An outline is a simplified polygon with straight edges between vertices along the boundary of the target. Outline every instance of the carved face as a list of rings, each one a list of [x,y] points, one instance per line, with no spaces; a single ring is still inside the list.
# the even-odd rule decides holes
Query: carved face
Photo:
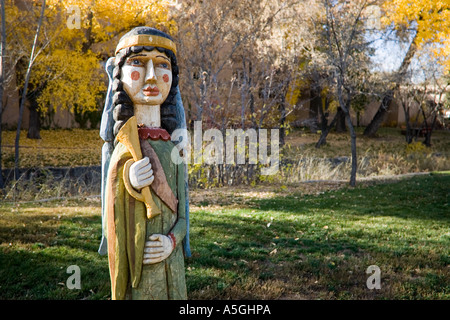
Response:
[[[172,82],[172,75],[170,58],[164,53],[162,53],[155,49],[151,52],[147,51],[129,55],[122,68],[121,79],[124,89],[131,99],[134,104],[155,105],[161,105],[166,99],[170,91]]]

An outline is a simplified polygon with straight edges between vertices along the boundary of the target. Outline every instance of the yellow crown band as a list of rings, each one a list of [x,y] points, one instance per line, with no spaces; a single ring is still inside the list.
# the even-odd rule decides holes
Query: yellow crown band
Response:
[[[134,46],[149,46],[160,47],[171,50],[176,55],[176,46],[174,42],[167,38],[159,36],[153,35],[134,35],[121,40],[117,46],[115,52],[116,54],[122,49]]]

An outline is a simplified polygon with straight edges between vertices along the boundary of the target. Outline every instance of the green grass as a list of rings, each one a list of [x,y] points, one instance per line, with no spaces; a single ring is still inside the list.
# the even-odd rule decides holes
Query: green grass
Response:
[[[106,299],[109,295],[109,277],[106,256],[100,256],[97,252],[100,235],[101,218],[98,203],[93,204],[88,202],[79,203],[75,202],[53,202],[40,206],[35,204],[1,205],[0,210],[1,225],[0,230],[0,273],[1,299]],[[66,281],[72,275],[67,273],[67,268],[71,265],[79,265],[81,275],[81,290],[69,290],[66,286]]]
[[[351,189],[345,187],[335,190],[312,194],[280,190],[272,196],[241,197],[244,202],[206,201],[194,195],[191,212],[191,243],[193,256],[186,260],[188,297],[192,299],[450,299],[450,221],[449,198],[450,172],[446,172]],[[98,202],[65,202],[41,204],[0,205],[0,299],[109,299],[109,278],[106,258],[96,253],[100,236],[100,211]],[[81,290],[69,290],[65,285],[68,266],[74,264],[81,268]],[[368,290],[366,269],[371,265],[377,265],[381,270],[381,290]]]
[[[316,196],[303,196],[299,194],[254,201],[248,209],[221,209],[211,210],[207,207],[195,210],[192,215],[193,243],[197,243],[195,258],[187,265],[198,272],[188,274],[191,296],[200,298],[206,295],[210,298],[258,298],[355,299],[449,299],[450,230],[449,195],[450,175],[435,175],[366,188],[343,189]],[[366,289],[367,276],[365,272],[369,265],[379,265],[382,273],[382,289],[376,292]],[[201,272],[207,266],[208,274]]]

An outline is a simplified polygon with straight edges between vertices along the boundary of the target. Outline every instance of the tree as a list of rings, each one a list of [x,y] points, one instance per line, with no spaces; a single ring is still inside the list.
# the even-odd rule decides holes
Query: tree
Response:
[[[443,122],[440,118],[446,105],[445,98],[449,90],[449,83],[446,68],[446,63],[447,57],[431,54],[423,51],[418,52],[416,62],[408,71],[408,75],[394,94],[401,105],[405,116],[405,126],[406,124],[405,139],[408,144],[417,139],[420,133],[426,137],[423,143],[427,146],[431,146],[431,135],[438,121]],[[417,109],[416,114],[411,114],[414,109]],[[421,118],[421,123],[418,122]]]
[[[341,111],[344,115],[351,139],[352,168],[350,178],[350,186],[356,186],[357,161],[356,144],[356,133],[350,115],[350,109],[356,98],[362,94],[368,94],[361,92],[362,88],[369,88],[367,74],[370,62],[369,57],[370,49],[364,37],[364,21],[367,8],[377,2],[364,0],[350,1],[336,1],[324,0],[320,2],[324,9],[325,14],[314,23],[316,33],[322,39],[323,43],[318,45],[311,55],[310,63],[313,70],[326,70],[324,79],[333,92]]]
[[[282,96],[286,94],[286,89],[283,94],[279,89],[287,86],[279,86],[279,81],[286,79],[277,75],[290,71],[282,57],[282,52],[286,49],[280,47],[281,39],[277,39],[277,45],[272,44],[270,32],[279,27],[278,20],[288,9],[288,5],[282,1],[264,1],[256,2],[248,0],[244,1],[234,0],[230,1],[184,1],[177,17],[181,61],[183,69],[182,93],[189,107],[188,117],[192,120],[202,120],[224,130],[227,125],[239,125],[243,128],[250,126],[256,128],[267,120],[266,116],[278,106]],[[278,112],[283,113],[282,108]]]
[[[0,48],[1,46],[0,59],[1,59],[0,66],[1,71],[0,72],[0,172],[2,167],[1,162],[1,151],[2,143],[1,139],[2,129],[2,115],[8,103],[11,92],[5,91],[5,88],[11,85],[14,79],[15,71],[14,67],[20,60],[24,54],[29,54],[29,51],[20,51],[11,44],[19,40],[12,36],[17,27],[25,20],[24,15],[21,15],[17,8],[11,5],[11,2],[2,0],[1,3],[1,41]],[[0,189],[4,187],[3,178],[0,173]]]
[[[428,76],[423,83],[416,87],[418,94],[414,95],[421,98],[416,98],[423,118],[422,131],[425,137],[423,144],[428,147],[431,147],[431,137],[439,118],[443,113],[446,103],[445,98],[450,90],[450,83],[448,77],[442,77],[440,72],[435,68],[436,64],[436,60],[432,66],[427,67],[427,72]]]
[[[2,114],[4,109],[3,106],[4,82],[5,84],[4,77],[4,71],[5,67],[4,60],[6,49],[6,24],[5,19],[6,15],[5,14],[5,0],[1,0],[0,4],[1,6],[0,10],[1,18],[1,26],[0,35],[1,39],[0,44],[0,190],[4,189],[4,184],[2,172]]]
[[[281,144],[286,127],[286,117],[290,107],[286,99],[286,95],[290,88],[289,84],[295,77],[296,65],[292,63],[293,57],[282,42],[285,30],[289,28],[281,23],[283,15],[290,10],[289,4],[294,4],[301,1],[268,1],[234,0],[206,1],[192,0],[183,2],[176,18],[178,26],[177,38],[179,47],[180,67],[183,71],[180,77],[181,90],[187,109],[187,116],[192,130],[194,121],[201,121],[204,126],[217,128],[225,135],[228,128],[257,129],[266,126],[279,129]],[[222,167],[219,163],[217,167],[219,181],[224,181]],[[251,164],[243,170],[253,173]]]
[[[287,95],[287,100],[288,104],[292,109],[285,114],[289,115],[291,112],[303,108],[309,101],[309,118],[302,122],[306,125],[314,132],[318,129],[318,123],[317,119],[320,114],[321,120],[327,113],[322,112],[324,107],[329,105],[327,100],[324,101],[322,93],[327,89],[328,84],[326,83],[328,76],[326,67],[322,55],[318,54],[323,48],[323,43],[320,32],[316,31],[317,23],[322,23],[318,21],[323,18],[323,7],[318,0],[309,0],[296,3],[288,3],[288,9],[281,19],[284,26],[283,41],[287,49],[284,57],[286,62],[285,65],[291,69],[291,79]],[[301,93],[309,89],[309,97],[301,97]]]
[[[27,92],[28,85],[31,73],[32,68],[36,57],[35,53],[42,23],[43,21],[46,4],[46,0],[43,0],[43,2],[39,19],[37,26],[33,43],[31,50],[28,67],[26,72],[24,85],[20,102],[19,113],[19,118],[17,128],[15,143],[15,161],[14,176],[15,180],[18,180],[19,176],[18,168],[19,164],[19,145],[21,128],[23,113]]]
[[[320,100],[319,108],[318,109],[321,120],[320,123],[321,128],[320,129],[321,131],[319,139],[316,144],[314,148],[319,148],[326,143],[326,139],[331,129],[335,126],[338,119],[338,112],[336,112],[333,118],[329,124],[329,115],[332,109],[337,109],[337,107],[333,108],[337,101],[333,100],[334,96],[330,95],[326,88],[316,93],[317,96]]]
[[[182,75],[185,81],[180,81],[184,97],[191,107],[187,116],[193,121],[207,120],[218,127],[225,127],[229,112],[233,107],[232,95],[236,81],[233,77],[233,72],[230,65],[237,48],[241,45],[242,40],[238,38],[236,43],[232,42],[230,38],[234,30],[231,22],[233,13],[240,4],[237,0],[227,3],[223,1],[214,2],[206,1],[183,1],[183,8],[177,18],[179,29],[178,38],[180,63],[185,71]],[[228,73],[228,77],[222,76],[224,73]],[[220,122],[215,123],[219,118]]]
[[[443,57],[447,57],[450,50],[450,36],[448,32],[450,25],[450,3],[446,1],[422,0],[388,0],[383,3],[383,8],[385,12],[385,18],[383,18],[384,26],[389,27],[393,26],[399,34],[405,33],[405,31],[412,30],[414,35],[407,52],[399,68],[396,72],[396,78],[392,84],[386,91],[379,108],[371,121],[364,131],[365,136],[374,136],[382,123],[388,111],[395,92],[399,87],[405,76],[413,58],[417,52],[423,49],[427,49],[435,55]],[[450,60],[446,59],[445,64],[450,68]]]
[[[405,118],[405,124],[406,128],[405,133],[405,139],[407,144],[411,144],[415,136],[411,121],[411,115],[412,107],[414,103],[414,100],[417,100],[417,94],[421,92],[418,91],[414,85],[410,84],[411,85],[404,85],[400,87],[397,91],[395,95],[397,99],[400,103],[404,112]]]
[[[293,40],[299,52],[300,70],[300,77],[305,81],[304,85],[310,88],[308,101],[310,106],[308,124],[312,131],[318,130],[317,120],[319,116],[321,135],[316,145],[317,149],[326,142],[326,137],[332,128],[336,128],[337,132],[346,132],[346,116],[337,98],[336,81],[338,74],[335,70],[342,71],[335,63],[330,63],[330,59],[335,61],[339,53],[333,54],[335,57],[330,58],[330,40],[333,46],[350,45],[350,65],[346,66],[347,78],[353,81],[354,91],[350,106],[360,112],[364,106],[361,101],[373,94],[372,84],[375,77],[371,75],[368,56],[371,52],[369,47],[370,41],[363,39],[368,28],[365,23],[368,18],[370,6],[377,2],[368,0],[354,28],[348,14],[344,11],[335,13],[335,17],[327,16],[327,7],[336,10],[344,5],[350,8],[360,6],[359,2],[344,4],[340,2],[326,2],[318,0],[302,1],[302,3],[290,22],[293,30],[295,30]],[[351,30],[356,30],[352,40],[348,41],[344,38],[349,36],[342,23]],[[334,26],[337,30],[335,34],[323,32]],[[333,119],[327,118],[334,113]],[[337,39],[330,39],[331,35]],[[349,58],[342,56],[343,60]]]

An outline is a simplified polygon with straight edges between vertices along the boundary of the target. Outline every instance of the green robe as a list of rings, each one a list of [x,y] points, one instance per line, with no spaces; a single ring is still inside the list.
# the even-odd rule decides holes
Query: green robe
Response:
[[[112,299],[131,299],[135,300],[154,299],[187,299],[185,276],[183,245],[183,240],[186,235],[185,194],[184,168],[183,163],[175,164],[170,157],[174,145],[171,141],[153,140],[148,139],[150,144],[157,155],[164,171],[168,185],[178,200],[177,210],[176,214],[152,191],[152,197],[156,204],[161,210],[161,214],[150,219],[146,218],[146,211],[144,203],[134,199],[125,188],[123,177],[124,162],[131,159],[131,155],[121,143],[117,144],[111,158],[108,173],[106,192],[107,228],[108,240],[108,253],[111,281]],[[150,265],[142,265],[144,244],[152,234],[170,235],[177,245],[170,256],[162,262]]]

